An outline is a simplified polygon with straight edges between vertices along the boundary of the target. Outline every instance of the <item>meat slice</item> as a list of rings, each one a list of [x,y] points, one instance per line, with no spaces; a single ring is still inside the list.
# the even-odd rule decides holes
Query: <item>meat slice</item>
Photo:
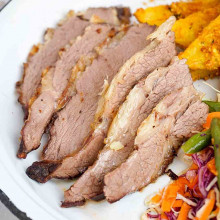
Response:
[[[45,148],[42,157],[47,160],[58,160],[80,149],[85,139],[91,131],[91,127],[97,107],[100,94],[102,92],[104,80],[106,80],[110,83],[112,79],[124,62],[137,52],[145,47],[149,43],[145,38],[153,31],[154,27],[151,27],[146,24],[140,25],[130,27],[122,38],[120,37],[121,32],[108,47],[104,47],[98,58],[93,61],[93,62],[76,82],[76,89],[77,93],[73,96],[64,109],[57,113],[57,117],[50,131],[50,139],[48,144]]]
[[[56,162],[60,165],[58,170],[54,173],[54,176],[49,172],[44,172],[53,177],[63,178],[72,177],[85,171],[88,166],[92,165],[97,157],[98,153],[102,148],[104,139],[106,137],[108,129],[116,112],[130,90],[141,78],[145,77],[156,68],[160,66],[166,66],[175,54],[174,33],[170,31],[175,18],[171,17],[168,21],[163,24],[158,30],[151,35],[152,42],[144,49],[136,54],[125,63],[111,84],[106,94],[104,93],[102,98],[100,99],[96,116],[95,123],[93,120],[93,130],[86,140],[82,149],[77,154],[77,152],[61,161]],[[45,161],[38,165],[42,168],[46,163],[49,167],[49,161]],[[49,176],[48,176],[44,178],[45,182]],[[38,164],[34,164],[36,169]],[[46,159],[52,159],[47,157]],[[40,177],[41,181],[42,177]]]
[[[97,47],[105,41],[109,34],[111,37],[114,30],[112,26],[103,24],[93,24],[88,26],[84,34],[76,39],[76,41],[66,51],[61,54],[61,58],[56,62],[55,66],[49,69],[44,75],[42,79],[42,84],[41,89],[38,96],[29,109],[28,119],[25,122],[25,124],[21,132],[22,137],[21,144],[18,154],[18,157],[22,158],[26,157],[27,153],[37,148],[40,144],[41,137],[54,112],[57,110],[57,102],[62,93],[66,87],[71,74],[71,70],[72,70],[74,66],[81,57],[93,57],[95,52],[93,48]]]
[[[169,67],[159,68],[150,74],[146,79],[142,79],[130,92],[125,101],[120,108],[111,125],[106,139],[105,154],[110,150],[108,146],[118,144],[125,146],[125,149],[121,151],[112,151],[111,157],[109,154],[109,159],[112,163],[112,167],[115,167],[125,160],[133,149],[133,145],[137,130],[141,123],[148,115],[160,100],[167,94],[176,89],[182,88],[183,86],[192,85],[192,80],[188,68],[184,60],[180,60],[176,57],[175,57]],[[68,157],[61,161],[48,163],[49,161],[37,162],[32,165],[32,172],[36,173],[39,166],[37,178],[36,180],[40,182],[45,182],[51,178],[67,178],[76,176],[80,174],[85,166],[80,167],[75,165],[83,162],[83,158],[79,157],[79,153],[74,156]],[[30,171],[28,175],[32,175]],[[89,158],[90,153],[86,158]],[[120,160],[117,159],[119,156]],[[109,169],[110,165],[108,165]]]
[[[153,34],[153,38],[157,37],[143,50],[135,55],[125,63],[111,84],[108,90],[112,101],[108,103],[115,112],[118,107],[124,100],[131,87],[140,79],[149,74],[149,71],[154,69],[159,66],[163,66],[168,64],[173,56],[176,52],[175,50],[174,35],[170,30],[175,19],[172,17]],[[78,153],[77,151],[62,161],[56,161],[56,169],[53,169],[53,172],[48,172],[49,166],[50,168],[50,161],[35,162],[27,171],[29,176],[37,181],[44,182],[53,177],[60,178],[66,178],[73,177],[85,171],[88,166],[92,165],[97,157],[98,153],[103,146],[103,142],[106,135],[113,116],[109,111],[108,105],[105,105],[107,112],[103,109],[103,99],[107,98],[103,95],[98,106],[97,114],[100,115],[99,108],[103,113],[103,118],[101,118],[102,123],[99,126],[98,122],[96,128],[86,140],[82,149]],[[151,56],[156,56],[154,62],[151,62],[152,60]],[[122,95],[118,98],[118,90]],[[54,160],[51,164],[54,168]],[[47,160],[51,160],[51,158],[46,158]],[[147,67],[149,63],[151,67]],[[116,102],[114,98],[117,96]],[[61,127],[61,124],[56,128]]]
[[[124,64],[110,85],[106,93],[104,93],[99,103],[95,119],[93,122],[93,129],[91,133],[84,144],[83,148],[78,153],[64,159],[60,168],[58,177],[65,177],[70,176],[72,177],[85,171],[87,167],[93,164],[97,157],[98,153],[104,146],[104,140],[107,134],[110,125],[119,107],[124,101],[131,88],[142,78],[147,76],[151,72],[158,67],[163,66],[167,66],[174,55],[176,54],[174,38],[174,33],[170,31],[175,18],[171,17],[168,21],[161,26],[158,30],[148,37],[153,41],[144,49],[136,54]],[[74,168],[70,170],[67,168],[69,167]]]
[[[48,29],[44,37],[44,43],[33,47],[29,54],[27,61],[24,65],[24,71],[22,80],[16,84],[17,89],[19,94],[19,101],[23,106],[26,111],[27,109],[30,98],[34,95],[36,90],[40,83],[41,79],[41,74],[44,69],[55,64],[55,63],[59,57],[58,53],[60,49],[64,47],[69,41],[82,34],[87,26],[90,24],[88,20],[82,19],[82,16],[74,15],[73,11],[67,14],[67,19],[64,20],[61,25],[59,25],[54,29]],[[83,14],[86,19],[90,19],[90,16],[97,15],[102,21],[111,23],[115,25],[129,21],[130,14],[128,8],[115,8],[95,8],[89,9]]]
[[[159,176],[162,175],[169,164],[173,159],[174,154],[185,138],[189,138],[194,134],[193,131],[202,131],[202,125],[205,121],[208,113],[208,107],[200,101],[197,101],[189,106],[189,107],[181,117],[177,117],[175,108],[180,108],[173,103],[168,109],[166,114],[163,113],[161,118],[161,111],[164,106],[162,103],[158,105],[152,114],[143,123],[139,129],[138,134],[135,140],[135,145],[136,149],[126,162],[112,172],[108,173],[105,177],[105,184],[104,191],[106,198],[109,202],[114,202],[120,199],[126,195],[141,189],[153,181]],[[185,100],[185,97],[181,98]]]
[[[68,103],[63,110],[57,113],[57,118],[50,130],[50,140],[48,144],[45,148],[44,155],[43,157],[48,160],[56,160],[76,151],[82,147],[83,142],[90,132],[91,130],[91,124],[94,119],[94,117],[97,107],[100,93],[103,88],[103,83],[106,78],[110,82],[119,69],[122,64],[135,53],[145,47],[149,42],[146,41],[146,36],[154,30],[154,28],[144,24],[142,25],[132,26],[126,29],[124,36],[120,33],[115,37],[110,45],[104,48],[99,57],[89,66],[76,83],[77,93]],[[44,175],[49,171],[50,161],[44,162],[36,162],[27,170],[27,174],[34,179],[40,179],[39,175]],[[44,168],[45,166],[45,172],[41,172]],[[52,166],[56,162],[52,162]]]
[[[118,164],[114,168],[113,166],[115,161],[111,161],[112,157],[108,155],[111,155],[113,150],[110,150],[106,148],[100,154],[98,159],[93,166],[88,169],[81,177],[70,189],[65,192],[65,200],[61,206],[66,207],[82,204],[85,202],[85,199],[90,199],[103,193],[103,189],[104,183],[103,179],[106,174],[114,169]],[[176,117],[180,117],[184,112],[190,103],[194,102],[198,100],[198,96],[193,87],[189,86],[176,92],[174,92],[163,99],[156,109],[148,118],[148,123],[146,122],[148,126],[148,131],[150,126],[155,126],[154,133],[147,136],[151,140],[153,134],[156,135],[156,140],[160,141],[160,136],[162,132],[156,129],[159,124],[163,128],[169,127],[169,126],[173,121]],[[162,124],[162,118],[168,118],[172,120],[168,122],[163,124]],[[126,153],[126,145],[125,147],[117,151],[117,153],[121,151]],[[117,160],[124,161],[119,156]],[[161,119],[160,123],[154,118]],[[127,180],[131,177],[127,174]],[[134,171],[130,169],[131,175]],[[140,131],[136,139],[140,136]],[[123,157],[123,153],[119,154]],[[135,177],[139,177],[140,173]],[[146,137],[144,133],[143,137]]]

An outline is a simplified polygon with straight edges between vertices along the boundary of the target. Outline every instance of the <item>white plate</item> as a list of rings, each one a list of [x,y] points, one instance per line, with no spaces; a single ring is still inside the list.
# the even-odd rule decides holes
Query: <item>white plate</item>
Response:
[[[143,7],[142,0],[129,0],[125,1],[121,0],[110,0],[106,1],[100,0],[67,0],[63,1],[59,0],[17,0],[13,0],[0,14],[0,71],[1,75],[0,84],[0,124],[0,187],[20,210],[26,212],[29,217],[35,220],[51,220],[80,219],[85,220],[94,219],[98,220],[123,219],[130,220],[139,219],[141,214],[145,210],[144,203],[144,199],[153,192],[164,186],[168,183],[169,178],[164,176],[159,178],[157,182],[148,186],[141,192],[134,193],[111,205],[105,201],[99,202],[88,202],[84,207],[64,209],[60,207],[60,202],[63,198],[63,190],[71,185],[73,181],[51,181],[45,184],[38,184],[27,177],[25,173],[26,168],[38,159],[38,152],[31,152],[26,160],[21,160],[16,158],[16,154],[19,144],[19,133],[23,123],[23,113],[20,106],[17,102],[17,97],[15,91],[15,82],[20,79],[22,70],[22,64],[26,59],[27,54],[34,43],[40,42],[44,31],[48,27],[53,27],[65,14],[69,9],[79,10],[83,10],[89,7],[120,5],[130,6],[133,12],[139,7]],[[216,93],[200,82],[196,82],[196,87],[205,92],[208,98],[216,99]],[[172,169],[177,172],[184,168],[184,164],[176,159],[172,165]],[[214,86],[218,88],[218,80],[211,80]],[[161,1],[157,0],[157,4],[171,2],[163,0]],[[153,5],[156,3],[148,3],[148,5]]]

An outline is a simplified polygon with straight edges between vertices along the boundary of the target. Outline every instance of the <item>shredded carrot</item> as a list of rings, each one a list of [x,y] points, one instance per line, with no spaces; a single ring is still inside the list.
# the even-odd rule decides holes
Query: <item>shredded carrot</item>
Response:
[[[179,189],[179,186],[175,183],[177,182],[174,182],[170,184],[167,188],[164,193],[163,200],[167,198],[175,198]]]
[[[215,158],[214,158],[208,162],[207,165],[208,168],[210,172],[217,176],[217,172],[215,164]]]
[[[215,202],[215,191],[213,190],[211,190],[208,194],[207,198],[210,199],[214,200]]]
[[[168,220],[168,218],[165,213],[162,213],[161,215],[161,219],[164,220]]]
[[[198,165],[194,163],[190,166],[189,170],[198,170]]]
[[[165,189],[163,197],[162,202],[161,208],[163,212],[170,212],[173,204],[175,202],[178,190],[179,190],[179,186],[175,183],[177,182],[175,181],[172,183]]]
[[[153,198],[152,196],[151,202],[154,203],[159,203],[161,200],[162,199],[162,195],[160,194],[156,194]]]
[[[192,195],[188,192],[187,191],[184,195],[184,197],[191,197]]]
[[[176,200],[173,204],[172,208],[173,206],[173,208],[177,208],[182,206],[183,202],[182,200]]]
[[[172,183],[166,188],[162,199],[162,203],[161,208],[163,212],[170,212],[172,207],[176,200],[177,193],[184,195],[185,191],[185,186],[189,184],[189,182],[186,178],[182,177],[179,177],[177,180]]]
[[[219,213],[220,209],[218,206],[212,213],[212,214],[217,215]]]
[[[188,214],[191,208],[188,204],[184,202],[182,206],[177,220],[182,220],[187,219]]]
[[[206,206],[201,208],[203,209],[201,213],[200,212],[198,217],[197,215],[197,219],[200,220],[207,220],[214,207],[215,203],[215,191],[213,190],[212,189],[209,193],[205,202],[205,205],[203,206]]]
[[[190,184],[188,180],[184,177],[179,177],[176,181],[176,183],[179,187],[178,193],[182,195],[184,195],[185,191],[185,186],[187,185],[188,186]]]
[[[194,187],[198,182],[198,175],[196,175],[196,177],[191,180],[188,186],[190,189],[193,189]]]
[[[163,212],[170,212],[172,207],[174,203],[176,198],[171,198],[167,199],[165,201],[165,198],[162,202],[162,204],[161,208]]]
[[[151,198],[151,202],[154,203],[160,203],[162,199],[165,187],[164,189],[163,187],[163,189],[159,191],[156,195]]]
[[[190,182],[184,177],[179,177],[176,181],[176,183],[181,185],[181,187],[182,187],[188,184]]]
[[[206,122],[203,126],[203,128],[208,129],[210,128],[212,119],[215,118],[220,118],[220,112],[213,112],[208,114]]]

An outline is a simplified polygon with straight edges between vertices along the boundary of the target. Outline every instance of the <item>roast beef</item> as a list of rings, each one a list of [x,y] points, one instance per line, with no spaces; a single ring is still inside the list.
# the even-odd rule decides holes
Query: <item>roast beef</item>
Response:
[[[158,67],[168,65],[171,59],[175,54],[174,33],[170,31],[175,18],[172,17],[149,37],[152,41],[146,48],[136,54],[124,64],[120,71],[113,80],[108,89],[103,95],[99,102],[98,109],[96,113],[95,121],[93,121],[93,130],[85,142],[83,148],[76,154],[64,159],[60,168],[58,177],[73,177],[83,172],[96,160],[98,153],[103,147],[105,138],[107,134],[110,125],[121,103],[123,103],[131,88],[142,78],[147,76],[152,71]]]
[[[170,30],[175,19],[172,16],[168,21],[159,28],[153,35],[154,40],[143,50],[135,55],[124,64],[120,71],[114,79],[109,88],[111,95],[108,95],[113,102],[108,102],[106,110],[109,112],[108,103],[114,112],[118,107],[124,100],[131,87],[140,79],[149,74],[149,71],[159,66],[167,65],[176,51],[175,50],[174,35]],[[99,151],[103,146],[103,142],[109,127],[110,123],[112,120],[112,115],[106,113],[106,111],[103,111],[104,118],[101,124],[97,126],[97,127],[85,142],[84,147],[77,154],[77,152],[66,158],[62,161],[52,162],[51,166],[57,165],[53,172],[48,172],[48,168],[50,167],[50,161],[35,162],[29,170],[28,168],[28,174],[37,181],[44,182],[52,177],[61,178],[66,178],[73,177],[85,171],[89,165],[93,163],[97,157]],[[97,109],[104,110],[103,107],[103,99],[108,100],[107,96],[103,96]],[[155,56],[155,61],[150,63],[152,59],[151,56]],[[117,92],[121,92],[121,96],[118,96]],[[100,114],[99,110],[96,113]],[[145,63],[146,60],[147,66]],[[115,102],[116,95],[117,97]]]
[[[44,37],[44,43],[33,47],[29,54],[27,61],[24,65],[24,71],[22,80],[16,84],[19,95],[19,101],[23,106],[27,110],[30,98],[34,95],[36,90],[40,83],[41,79],[41,74],[44,69],[50,66],[54,65],[59,56],[58,51],[66,45],[69,41],[82,34],[87,26],[90,24],[88,20],[82,19],[84,15],[86,19],[90,19],[90,16],[96,15],[104,22],[115,24],[118,24],[129,21],[130,14],[128,8],[93,8],[88,10],[81,16],[75,16],[73,12],[68,13],[67,19],[64,20],[61,25],[54,29],[48,29]]]
[[[146,40],[146,36],[153,31],[154,28],[146,25],[133,26],[124,30],[124,36],[120,33],[114,38],[112,43],[108,47],[104,48],[99,57],[93,61],[92,65],[88,67],[81,77],[77,82],[77,93],[68,103],[63,110],[57,113],[58,116],[50,130],[50,140],[45,149],[44,158],[54,160],[61,158],[75,150],[75,151],[81,147],[85,138],[91,130],[90,126],[94,118],[98,103],[99,95],[102,90],[104,80],[106,79],[110,82],[112,78],[117,72],[121,65],[136,52],[145,47],[148,43]],[[40,181],[41,175],[45,178],[45,174],[49,171],[50,172],[55,169],[55,162],[52,162],[53,170],[50,165],[50,161],[46,161],[44,162],[37,162],[27,169],[27,174],[32,178]]]
[[[129,155],[133,151],[134,141],[138,128],[143,120],[150,114],[152,110],[162,98],[173,90],[183,88],[181,87],[192,85],[192,79],[188,67],[185,63],[185,61],[175,58],[172,64],[168,67],[160,68],[151,73],[146,79],[139,82],[131,91],[127,97],[126,101],[123,103],[113,121],[108,132],[108,135],[105,141],[106,145],[99,155],[98,159],[95,163],[79,180],[83,189],[87,188],[93,196],[101,194],[103,189],[104,175],[113,170],[126,160]],[[94,181],[96,184],[95,192],[93,192],[94,189],[93,185],[89,185],[85,182],[93,183]],[[114,150],[118,148],[120,150]],[[88,194],[86,198],[89,198]]]
[[[103,146],[103,142],[113,118],[115,112],[117,112],[119,106],[124,100],[129,91],[136,82],[142,78],[147,76],[151,71],[160,66],[166,66],[175,54],[174,33],[170,31],[175,18],[171,17],[168,21],[161,26],[150,38],[152,38],[152,42],[144,49],[135,55],[124,64],[120,71],[114,79],[109,88],[106,95],[105,92],[99,102],[98,108],[95,121],[93,124],[93,130],[91,135],[87,139],[84,144],[84,147],[78,152],[66,158],[62,161],[56,162],[60,165],[59,170],[54,173],[55,177],[62,178],[73,177],[85,171],[88,166],[92,165],[97,157],[98,153]],[[49,166],[48,161],[40,164],[42,169],[45,163]]]
[[[99,57],[93,61],[93,62],[76,82],[76,89],[77,93],[73,96],[64,109],[57,113],[57,117],[50,131],[50,139],[48,144],[45,148],[43,154],[43,159],[52,160],[61,159],[75,151],[79,150],[82,146],[83,142],[90,132],[91,130],[91,124],[94,118],[100,94],[103,89],[104,80],[106,80],[110,83],[112,79],[124,62],[132,56],[133,54],[142,49],[149,43],[145,38],[155,29],[146,24],[134,26],[129,27],[124,37],[120,37],[116,36],[111,44],[102,50]]]
[[[159,104],[150,117],[144,121],[138,132],[135,142],[136,149],[126,162],[116,169],[105,176],[105,183],[104,192],[106,197],[109,202],[114,202],[120,199],[126,195],[141,189],[153,181],[159,176],[164,173],[165,170],[169,164],[173,159],[174,154],[185,138],[189,138],[194,134],[193,131],[202,131],[202,125],[205,121],[208,113],[208,107],[200,101],[193,103],[189,107],[181,117],[177,116],[184,108],[180,110],[180,107],[176,105],[176,100],[172,105],[168,107],[167,113],[161,115],[161,111],[164,103]],[[187,99],[184,95],[181,99]],[[159,112],[159,116],[155,115]],[[176,109],[178,109],[178,114],[177,114]]]
[[[113,164],[119,160],[122,162],[124,157],[123,152],[127,153],[126,152],[126,145],[125,147],[117,151],[117,155],[121,151],[120,156],[123,158],[118,157],[115,161],[111,161],[112,157],[109,158],[109,155],[111,155],[113,150],[105,149],[100,154],[98,159],[93,166],[88,169],[83,175],[69,190],[65,192],[65,200],[62,206],[67,207],[82,204],[86,199],[90,199],[101,194],[103,189],[104,184],[103,180],[105,175],[109,172],[113,170],[118,164]],[[145,137],[144,142],[147,136],[151,141],[153,134],[156,135],[156,141],[162,140],[158,137],[165,133],[162,129],[162,131],[156,130],[156,128],[161,127],[164,129],[168,127],[173,122],[176,117],[180,117],[184,112],[190,103],[197,101],[199,99],[197,94],[192,86],[189,86],[182,89],[169,95],[161,101],[152,114],[148,117],[148,121],[144,123],[147,124],[149,131],[152,126],[155,127],[154,132],[152,133],[143,134],[139,132],[135,144],[140,136],[143,138]],[[130,178],[130,174],[136,173],[138,177],[143,174],[137,172],[134,168],[132,171],[130,166],[129,168],[130,173],[126,175],[126,179],[125,184]],[[167,118],[171,120],[163,124],[163,119],[165,120]],[[159,153],[156,157],[160,157]],[[160,146],[163,147],[164,143]],[[162,120],[158,122],[159,119]],[[154,152],[156,152],[154,147]]]
[[[45,129],[53,114],[57,108],[57,101],[66,87],[71,74],[71,71],[78,60],[82,57],[94,57],[93,53],[95,53],[94,48],[98,46],[103,43],[110,33],[112,34],[113,29],[111,25],[97,24],[92,24],[86,28],[85,33],[81,36],[77,38],[70,48],[66,49],[66,51],[62,53],[61,58],[56,62],[55,67],[50,68],[44,75],[42,78],[41,88],[38,96],[29,109],[28,119],[25,122],[25,124],[21,132],[22,137],[21,146],[17,155],[22,158],[26,157],[26,154],[32,150],[36,149],[40,144],[41,137]]]
[[[120,108],[111,125],[107,136],[105,149],[109,150],[109,146],[117,144],[123,145],[125,149],[121,151],[112,151],[111,157],[109,154],[109,161],[111,161],[113,166],[108,165],[108,169],[111,169],[119,164],[125,160],[133,149],[133,144],[137,129],[142,121],[145,119],[159,101],[167,94],[173,90],[192,84],[191,76],[184,60],[180,61],[177,57],[173,59],[172,64],[168,67],[159,68],[153,72],[145,79],[143,79],[132,89],[127,98]],[[65,158],[63,161],[51,162],[51,166],[48,161],[37,162],[32,165],[32,175],[29,169],[28,172],[31,177],[35,171],[36,174],[38,168],[38,175],[34,178],[39,182],[45,182],[51,178],[66,178],[73,177],[83,172],[83,167],[76,167],[75,164],[81,160],[81,165],[83,158],[78,157],[79,153],[74,156]],[[88,154],[88,158],[92,154]],[[116,160],[119,156],[120,160]],[[123,153],[123,156],[120,154]]]

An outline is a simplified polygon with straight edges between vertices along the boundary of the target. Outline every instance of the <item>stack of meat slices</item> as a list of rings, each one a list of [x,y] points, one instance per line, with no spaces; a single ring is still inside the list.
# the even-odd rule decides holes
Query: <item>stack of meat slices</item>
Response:
[[[81,205],[88,199],[101,199],[104,195],[109,202],[115,202],[130,193],[141,189],[161,175],[172,160],[180,145],[196,131],[200,131],[208,113],[208,108],[200,99],[200,95],[194,88],[189,70],[184,60],[179,60],[176,56],[175,36],[171,30],[176,18],[171,17],[157,29],[146,24],[133,25],[129,24],[130,12],[128,8],[113,8],[90,8],[86,12],[77,14],[69,13],[67,17],[55,30],[47,32],[44,44],[33,48],[25,65],[23,79],[17,85],[20,96],[19,100],[26,112],[26,120],[21,132],[21,143],[18,153],[18,158],[25,158],[29,152],[39,147],[42,135],[46,130],[49,134],[48,143],[44,147],[41,157],[41,161],[33,163],[26,172],[29,177],[39,182],[43,183],[52,178],[68,179],[82,175],[65,193],[65,199],[61,206],[66,207]]]

